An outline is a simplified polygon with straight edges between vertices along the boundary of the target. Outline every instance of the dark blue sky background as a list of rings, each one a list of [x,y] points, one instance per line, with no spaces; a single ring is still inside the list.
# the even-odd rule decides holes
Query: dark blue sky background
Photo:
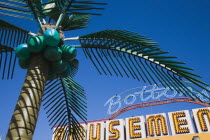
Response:
[[[99,2],[108,2],[105,11],[98,11],[104,15],[100,16],[93,16],[88,28],[65,33],[65,37],[73,37],[107,29],[119,29],[132,31],[151,38],[155,41],[159,43],[160,47],[165,51],[169,51],[171,56],[179,56],[177,60],[188,63],[185,65],[195,69],[194,73],[201,75],[204,82],[210,83],[210,26],[210,0],[131,0],[133,1],[125,0],[101,0]],[[87,93],[88,101],[88,120],[93,120],[105,118],[109,116],[106,112],[108,106],[104,107],[105,102],[114,95],[129,89],[141,86],[150,85],[141,81],[139,82],[135,80],[126,78],[105,76],[105,75],[100,76],[90,61],[85,58],[82,51],[78,50],[78,58],[80,62],[80,68],[75,80],[83,86]],[[6,80],[0,81],[0,91],[1,95],[0,110],[0,134],[4,140],[7,129],[24,79],[26,71],[17,68],[15,72],[15,76],[13,80]],[[186,103],[177,103],[168,105],[158,106],[130,111],[127,115],[118,116],[119,118],[144,115],[189,109],[197,108],[202,106]],[[42,108],[34,138],[36,140],[51,140],[52,132],[48,124],[44,110]],[[35,21],[25,20],[0,15],[1,18],[25,29],[37,32],[38,27],[36,27]],[[66,42],[66,44],[73,44],[70,42]],[[72,43],[77,45],[77,42]]]

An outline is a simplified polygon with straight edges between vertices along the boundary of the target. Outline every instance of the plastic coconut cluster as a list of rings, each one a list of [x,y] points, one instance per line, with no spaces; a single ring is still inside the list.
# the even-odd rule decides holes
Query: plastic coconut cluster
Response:
[[[65,78],[72,75],[73,69],[77,69],[78,65],[78,61],[79,60],[75,59],[77,53],[75,48],[72,46],[66,45],[64,44],[60,45],[60,35],[56,29],[50,28],[44,32],[43,37],[42,35],[38,36],[33,36],[29,38],[27,43],[25,44],[18,45],[15,51],[16,55],[19,59],[19,63],[20,67],[24,69],[28,69],[30,62],[30,60],[31,56],[36,55],[34,54],[41,53],[44,57],[45,59],[49,61],[50,66],[48,74],[48,80],[52,80],[59,77],[64,78]]]

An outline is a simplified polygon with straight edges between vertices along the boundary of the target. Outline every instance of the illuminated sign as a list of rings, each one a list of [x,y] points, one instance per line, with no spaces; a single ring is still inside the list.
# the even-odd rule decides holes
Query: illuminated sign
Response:
[[[124,120],[122,119],[117,119],[119,120],[114,120],[106,121],[106,131],[107,137],[106,135],[106,140],[124,140],[124,128],[123,130],[124,126]]]
[[[186,134],[190,134],[194,133],[194,130],[192,126],[192,123],[189,112],[188,110],[183,110],[185,111],[171,112],[168,113],[171,126],[172,134],[173,135]]]
[[[126,139],[135,140],[135,139],[146,138],[146,130],[144,126],[145,122],[145,118],[142,116],[138,116],[136,117],[126,118],[125,120],[126,128],[130,128],[128,129],[126,129]]]
[[[84,129],[84,136],[82,140],[139,140],[144,138],[159,137],[164,137],[172,135],[182,135],[198,133],[205,133],[210,132],[210,107],[205,108],[192,109],[192,116],[190,115],[190,111],[186,110],[166,113],[153,114],[151,115],[131,117],[123,119],[109,120],[85,124],[80,124]],[[56,127],[56,131],[53,135],[53,140],[58,140],[63,138],[64,136],[63,132],[64,128]],[[65,140],[73,140],[71,136]],[[193,128],[196,127],[196,129]]]
[[[184,97],[183,94],[184,93],[180,93],[175,90],[169,90],[174,88],[170,87],[165,87],[160,84],[156,85],[155,83],[154,85],[150,85],[146,86],[133,88],[116,95],[113,96],[109,99],[108,99],[104,105],[108,107],[107,114],[111,115],[112,114],[116,112],[125,106],[131,105],[137,103],[144,102],[148,102],[158,100],[169,99],[177,97]],[[203,94],[198,93],[199,92],[195,91],[190,87],[187,88],[195,95],[190,94],[192,95],[189,95],[194,98],[196,98],[193,96],[196,95],[200,100],[209,102],[210,101],[201,94],[207,95],[205,96],[209,97],[210,93],[206,90],[199,91]],[[205,87],[208,89],[210,89],[210,87]]]
[[[203,108],[201,109],[193,109],[193,111],[192,109],[194,118],[196,125],[196,127],[198,131],[198,133],[210,132],[210,108]]]
[[[160,113],[162,114],[148,115],[146,116],[147,130],[148,137],[164,136],[168,136],[169,134],[167,125],[166,114],[164,113]]]
[[[87,131],[88,132],[90,133],[87,133],[87,139],[90,140],[102,140],[104,137],[104,122],[98,122],[94,123],[88,123],[87,128],[88,126]]]

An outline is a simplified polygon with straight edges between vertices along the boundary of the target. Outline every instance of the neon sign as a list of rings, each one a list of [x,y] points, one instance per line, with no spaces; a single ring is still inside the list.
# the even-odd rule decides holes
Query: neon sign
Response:
[[[93,122],[86,124],[80,124],[84,129],[84,136],[82,140],[135,140],[139,140],[144,138],[157,137],[173,136],[190,134],[199,133],[210,133],[210,107],[206,107],[208,108],[203,108],[193,109],[192,112],[193,117],[191,118],[189,110],[175,111],[177,112],[162,113],[143,116],[139,116],[131,117],[123,119],[109,120],[97,122]],[[56,132],[60,134],[53,134],[53,140],[58,140],[63,138],[62,132],[63,128],[61,128]],[[70,137],[65,140],[72,140],[70,135]]]
[[[158,100],[162,99],[173,98],[183,96],[183,94],[181,93],[179,93],[175,90],[171,91],[169,87],[166,87],[166,88],[161,85],[157,85],[156,84],[152,85],[134,88],[126,91],[117,95],[112,96],[110,99],[108,99],[104,106],[108,106],[107,114],[109,114],[110,115],[114,113],[124,106],[131,105],[137,102],[144,102]],[[209,100],[202,96],[202,95],[195,91],[190,87],[187,88],[190,90],[198,96],[202,101],[209,101]],[[202,90],[202,93],[209,97],[209,93],[205,90]],[[210,87],[206,87],[209,89],[210,89]],[[192,97],[194,96],[192,95],[191,95]]]

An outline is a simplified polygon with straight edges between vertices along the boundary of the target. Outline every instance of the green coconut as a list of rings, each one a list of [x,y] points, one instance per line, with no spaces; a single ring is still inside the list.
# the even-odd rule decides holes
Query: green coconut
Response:
[[[21,59],[28,59],[30,56],[30,52],[28,48],[28,46],[25,42],[25,44],[22,44],[18,46],[17,47],[15,50],[16,56]]]
[[[69,62],[70,61],[76,57],[77,53],[76,49],[75,48],[75,47],[67,45],[61,45],[60,47],[63,53],[62,57],[67,61]]]
[[[69,62],[69,63],[72,68],[76,68],[77,69],[79,65],[79,61],[77,59],[73,59],[73,60]]]
[[[67,69],[67,65],[69,65],[67,62],[61,59],[62,60],[57,61],[52,63],[52,70],[57,73],[61,73]]]
[[[44,40],[44,36],[34,36],[30,37],[27,43],[28,45],[29,51],[33,53],[37,53],[40,52],[45,48],[46,44]]]
[[[52,61],[57,61],[61,59],[62,53],[61,49],[59,47],[55,47],[49,46],[45,49],[44,54],[44,56],[47,60]]]
[[[48,29],[44,32],[44,39],[47,45],[52,46],[57,46],[60,42],[60,35],[56,29],[50,28]]]

